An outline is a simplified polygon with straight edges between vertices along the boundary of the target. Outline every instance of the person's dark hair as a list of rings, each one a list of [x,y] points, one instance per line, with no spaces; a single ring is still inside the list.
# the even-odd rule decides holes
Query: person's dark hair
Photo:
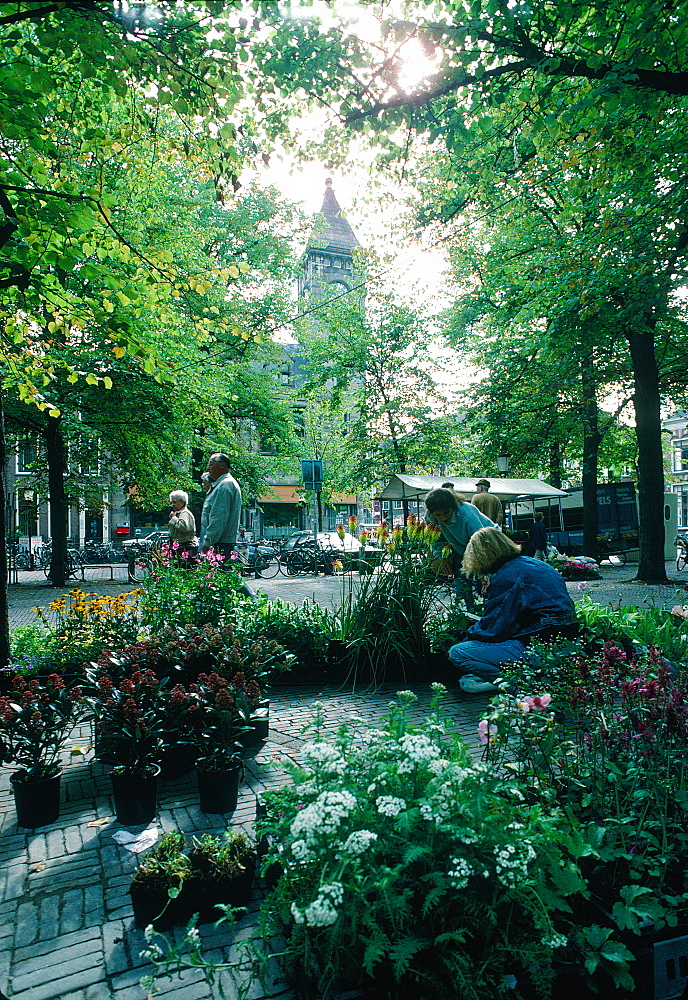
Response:
[[[441,484],[441,488],[444,489],[449,489],[453,490],[454,488],[454,483],[452,482],[445,482]]]
[[[534,515],[534,520],[537,521],[544,521],[544,514],[541,512],[536,512]]]
[[[438,488],[430,491],[425,498],[425,505],[427,510],[431,513],[448,509],[455,509],[464,502],[451,490],[444,488]]]
[[[223,453],[214,453],[209,457],[212,461],[223,464],[229,469],[230,465],[230,457]]]

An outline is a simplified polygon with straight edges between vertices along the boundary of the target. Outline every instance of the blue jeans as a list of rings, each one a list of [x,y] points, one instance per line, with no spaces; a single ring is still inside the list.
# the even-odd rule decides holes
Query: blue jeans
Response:
[[[451,647],[448,654],[451,664],[456,668],[460,675],[471,674],[491,683],[502,674],[500,666],[505,663],[521,660],[528,659],[527,647],[517,638],[496,643],[492,643],[473,640],[467,640]]]

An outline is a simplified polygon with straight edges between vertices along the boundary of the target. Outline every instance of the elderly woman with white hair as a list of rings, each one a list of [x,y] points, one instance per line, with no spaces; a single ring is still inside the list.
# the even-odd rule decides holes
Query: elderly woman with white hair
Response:
[[[171,545],[177,557],[185,562],[197,555],[198,549],[198,540],[196,536],[196,524],[194,516],[188,507],[188,494],[180,489],[170,493],[169,498],[172,509],[170,513],[168,524]]]

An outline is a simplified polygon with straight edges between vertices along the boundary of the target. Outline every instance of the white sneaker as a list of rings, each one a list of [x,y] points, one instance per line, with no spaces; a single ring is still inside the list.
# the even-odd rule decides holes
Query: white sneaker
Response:
[[[465,674],[459,678],[458,684],[461,691],[468,694],[479,694],[496,693],[497,689],[494,684],[483,680],[476,676],[469,674]]]

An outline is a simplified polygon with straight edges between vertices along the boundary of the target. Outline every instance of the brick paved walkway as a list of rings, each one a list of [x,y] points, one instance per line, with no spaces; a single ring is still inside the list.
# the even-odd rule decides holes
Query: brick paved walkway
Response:
[[[65,755],[61,815],[57,823],[33,832],[18,828],[6,768],[0,775],[0,989],[12,1000],[146,1000],[138,981],[149,969],[139,955],[145,945],[142,931],[134,927],[127,889],[137,858],[111,839],[116,829],[107,767],[93,759],[88,725],[76,730],[70,743],[88,750],[84,756]],[[355,715],[377,725],[399,685],[353,695],[334,688],[274,688],[271,697],[271,734],[265,745],[246,753],[246,780],[230,825],[253,832],[256,796],[283,779],[282,763],[297,759],[306,736],[301,730],[311,717],[313,700],[323,701],[328,725],[335,729],[344,718]],[[221,832],[226,826],[224,817],[204,815],[199,809],[196,779],[194,773],[178,780],[160,783],[158,823],[162,831],[181,828],[189,837],[196,832]],[[685,580],[678,580],[668,586],[650,587],[632,583],[633,567],[604,570],[605,580],[589,584],[585,590],[595,601],[613,606],[632,604],[666,606],[688,599]],[[341,582],[330,578],[279,578],[259,584],[268,594],[298,603],[308,598],[332,605],[337,603]],[[11,590],[10,623],[27,624],[34,618],[30,607],[46,604],[63,591],[51,588],[35,574],[23,574]],[[447,711],[473,752],[479,752],[476,728],[486,698],[464,698],[453,689],[447,696]],[[170,1000],[210,1000],[218,995],[192,970],[179,979],[161,981],[161,996]],[[213,957],[220,959],[228,953],[228,934],[207,925],[201,934]],[[93,579],[83,589],[115,594],[131,588],[124,580],[114,583]],[[410,685],[419,696],[414,718],[419,722],[429,714],[429,687]],[[257,881],[249,913],[242,923],[243,933],[253,926],[264,888]],[[236,996],[236,988],[225,979],[228,998]],[[574,583],[569,587],[574,598],[582,595]]]

